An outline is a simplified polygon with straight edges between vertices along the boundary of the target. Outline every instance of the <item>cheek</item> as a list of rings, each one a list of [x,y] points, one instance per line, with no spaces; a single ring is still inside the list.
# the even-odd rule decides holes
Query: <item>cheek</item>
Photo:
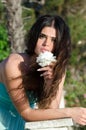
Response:
[[[51,48],[51,52],[53,52],[55,49],[55,45],[53,44]]]
[[[37,48],[38,48],[36,44],[35,51],[36,55],[38,50]]]
[[[41,39],[38,39],[36,46],[37,49],[40,49],[41,48],[42,44],[43,43]]]
[[[35,48],[35,53],[38,54],[39,54],[40,50],[40,46],[37,42],[37,44]]]
[[[54,44],[52,44],[51,47],[51,51],[55,50],[54,49]]]

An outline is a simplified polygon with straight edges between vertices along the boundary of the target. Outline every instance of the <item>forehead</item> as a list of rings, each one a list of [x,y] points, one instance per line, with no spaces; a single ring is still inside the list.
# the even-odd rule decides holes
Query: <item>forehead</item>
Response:
[[[56,37],[56,32],[55,28],[51,27],[44,27],[41,32],[42,33],[48,36],[55,37]]]

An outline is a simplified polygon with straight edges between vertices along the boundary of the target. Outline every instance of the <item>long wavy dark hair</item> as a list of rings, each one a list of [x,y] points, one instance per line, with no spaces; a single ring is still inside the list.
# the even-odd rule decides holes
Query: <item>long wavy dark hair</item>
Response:
[[[71,44],[70,33],[68,25],[65,22],[60,16],[56,15],[55,16],[49,15],[44,15],[39,17],[30,30],[27,35],[26,43],[27,51],[28,55],[32,56],[33,61],[30,66],[27,73],[24,78],[25,79],[24,82],[25,86],[29,86],[27,84],[34,82],[34,86],[35,84],[37,87],[36,91],[37,93],[38,101],[40,108],[48,108],[48,107],[51,102],[56,96],[57,91],[59,88],[59,83],[60,83],[62,78],[65,73],[65,72],[68,62],[70,56],[71,48]],[[39,67],[36,62],[36,54],[35,56],[34,52],[36,45],[38,39],[41,32],[44,27],[52,27],[52,24],[54,29],[55,27],[56,33],[56,40],[54,46],[53,54],[55,55],[57,60],[56,64],[54,68],[54,74],[52,84],[47,89],[46,86],[44,85],[44,81],[42,77],[41,78],[39,73],[38,75],[37,68]],[[29,77],[31,76],[32,78]],[[37,80],[34,80],[35,79]]]

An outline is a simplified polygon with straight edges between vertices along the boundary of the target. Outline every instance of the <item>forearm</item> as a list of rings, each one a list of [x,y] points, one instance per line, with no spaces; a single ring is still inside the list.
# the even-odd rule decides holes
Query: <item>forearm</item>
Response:
[[[64,108],[62,109],[34,109],[28,110],[28,109],[22,112],[21,114],[23,118],[27,121],[33,121],[48,120],[62,118],[66,118],[70,117],[69,112],[69,108]]]

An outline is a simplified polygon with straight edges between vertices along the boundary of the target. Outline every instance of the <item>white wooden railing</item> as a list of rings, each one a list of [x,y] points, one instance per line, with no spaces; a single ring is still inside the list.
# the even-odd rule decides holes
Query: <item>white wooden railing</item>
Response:
[[[71,118],[65,118],[63,119],[52,120],[42,121],[30,122],[26,122],[25,125],[25,130],[75,130],[74,125],[74,124]]]

